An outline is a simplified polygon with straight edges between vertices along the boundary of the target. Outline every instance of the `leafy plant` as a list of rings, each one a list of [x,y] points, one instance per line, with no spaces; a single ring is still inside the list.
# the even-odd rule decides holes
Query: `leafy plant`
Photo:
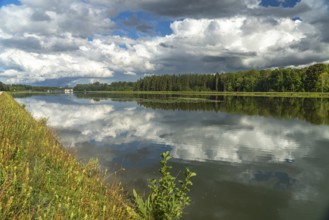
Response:
[[[149,181],[149,188],[152,190],[145,200],[140,197],[134,189],[133,193],[137,207],[137,210],[143,219],[153,219],[162,220],[166,219],[179,218],[182,216],[184,207],[188,206],[190,203],[190,198],[187,194],[190,190],[190,186],[192,186],[191,178],[197,174],[192,172],[186,167],[185,174],[185,180],[178,180],[179,186],[176,183],[176,177],[171,176],[170,169],[173,168],[166,163],[172,158],[167,150],[167,152],[162,153],[161,167],[160,172],[162,176],[159,180],[155,179]]]

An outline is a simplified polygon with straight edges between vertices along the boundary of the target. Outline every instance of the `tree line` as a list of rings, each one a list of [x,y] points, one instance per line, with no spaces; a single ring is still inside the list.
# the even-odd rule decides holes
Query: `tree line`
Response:
[[[74,87],[74,91],[116,91],[130,91],[134,89],[135,85],[135,83],[133,82],[124,82],[121,81],[117,82],[113,82],[110,84],[105,83],[95,82],[91,84],[78,84]]]
[[[97,82],[90,84],[79,84],[74,87],[74,91],[207,91],[230,92],[329,92],[329,64],[316,64],[302,68],[281,68],[261,70],[250,70],[246,71],[210,74],[192,74],[148,76],[140,79],[135,82],[113,82],[110,84]]]
[[[39,86],[24,85],[20,84],[16,84],[8,85],[1,82],[0,83],[0,91],[9,91],[13,92],[24,91],[44,92],[51,91],[56,91],[60,89],[57,87]]]
[[[148,76],[140,79],[135,82],[113,82],[110,84],[97,82],[90,84],[77,84],[74,88],[75,91],[147,91],[207,91],[230,92],[329,92],[329,64],[316,64],[302,68],[282,68],[262,70],[252,70],[236,72],[208,74],[193,74],[171,75]],[[39,87],[24,85],[6,85],[0,82],[0,90],[11,91],[46,91],[50,89],[59,89],[51,87]]]
[[[220,74],[197,74],[175,75],[149,76],[139,79],[136,83],[134,89],[138,91],[209,91],[232,92],[329,92],[329,65],[323,64],[316,64],[311,66],[299,69],[293,68],[282,68],[263,70],[253,70]]]

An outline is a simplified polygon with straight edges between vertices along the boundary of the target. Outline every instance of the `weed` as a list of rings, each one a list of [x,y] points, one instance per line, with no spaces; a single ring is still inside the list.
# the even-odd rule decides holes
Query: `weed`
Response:
[[[133,193],[137,207],[138,212],[143,219],[151,219],[162,220],[175,218],[179,218],[182,216],[184,207],[188,206],[190,202],[190,197],[186,194],[190,191],[189,187],[192,186],[191,177],[196,176],[196,173],[192,172],[186,167],[185,174],[185,180],[178,180],[180,187],[176,185],[176,178],[171,175],[170,170],[172,167],[167,164],[167,163],[171,158],[168,151],[163,153],[162,154],[161,166],[160,172],[162,176],[159,180],[155,179],[149,181],[149,187],[151,190],[151,192],[144,201],[133,189]]]

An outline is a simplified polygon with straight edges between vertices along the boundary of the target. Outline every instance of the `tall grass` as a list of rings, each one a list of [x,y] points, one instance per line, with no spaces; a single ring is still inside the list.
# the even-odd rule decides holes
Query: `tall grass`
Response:
[[[103,181],[103,174],[99,170],[98,163],[94,161],[89,162],[86,166],[81,165],[76,159],[62,148],[52,133],[45,125],[43,120],[37,121],[8,95],[4,93],[0,95],[0,219],[121,219],[129,219],[136,218],[133,210],[127,203],[123,195],[122,188],[118,185],[109,185]]]

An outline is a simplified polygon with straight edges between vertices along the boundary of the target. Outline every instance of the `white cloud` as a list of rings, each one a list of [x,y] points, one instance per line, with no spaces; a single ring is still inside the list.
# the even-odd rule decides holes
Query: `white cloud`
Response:
[[[63,77],[111,77],[113,73],[104,63],[86,59],[85,57],[75,56],[63,53],[57,54],[47,54],[29,53],[22,51],[13,49],[9,49],[0,54],[1,63],[3,63],[8,69],[2,74],[9,78],[6,82],[13,83],[17,83],[21,81],[30,82],[42,81],[46,79],[54,79]],[[15,70],[19,68],[19,71]]]
[[[297,42],[305,36],[296,26],[296,23],[290,19],[280,19],[276,20],[277,24],[275,28],[269,28],[269,24],[268,19],[264,18],[239,16],[239,17],[220,19],[204,19],[200,20],[190,19],[186,19],[182,21],[176,21],[171,26],[174,32],[173,42],[177,42],[175,46],[182,45],[193,51],[192,49],[199,49],[198,53],[210,54],[216,51],[225,55],[228,51],[237,52],[256,52],[260,53],[267,52],[270,48],[275,46],[280,47],[288,46],[293,41]],[[214,48],[206,48],[210,46]]]
[[[157,48],[153,50],[155,59],[151,60],[161,71],[165,71],[172,62],[174,67],[168,71],[181,72],[185,70],[196,72],[213,72],[217,66],[217,71],[227,71],[231,69],[256,68],[263,68],[271,65],[272,58],[282,53],[286,53],[285,57],[288,56],[292,57],[299,53],[298,50],[289,48],[291,44],[297,44],[307,36],[305,35],[315,30],[308,25],[301,23],[297,23],[289,18],[279,19],[272,19],[256,17],[238,16],[230,18],[210,19],[185,19],[181,21],[176,21],[171,24],[173,34],[169,36],[153,40],[153,44],[149,42],[143,44]],[[229,63],[230,60],[236,60],[236,62]],[[157,45],[165,45],[165,47],[160,47]],[[213,59],[207,60],[208,57]]]

